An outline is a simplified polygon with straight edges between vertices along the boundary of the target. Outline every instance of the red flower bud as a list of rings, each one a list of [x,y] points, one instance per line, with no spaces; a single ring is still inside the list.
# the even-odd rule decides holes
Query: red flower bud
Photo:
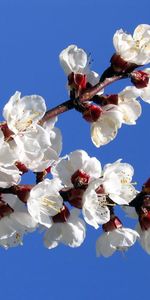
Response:
[[[52,217],[54,223],[62,223],[67,222],[68,219],[70,215],[69,209],[64,205],[61,211],[61,212],[56,215]]]
[[[118,94],[113,94],[109,95],[102,95],[100,96],[96,95],[93,100],[93,102],[101,106],[108,105],[106,104],[111,104],[118,105]]]
[[[96,122],[99,118],[102,112],[102,108],[99,106],[95,105],[91,104],[93,105],[89,105],[83,113],[83,117],[86,121],[91,122]]]
[[[137,88],[143,88],[147,87],[149,81],[149,77],[148,73],[144,72],[139,70],[140,71],[135,71],[131,73],[131,81],[136,87]]]
[[[110,219],[110,221],[105,224],[102,225],[102,227],[105,232],[112,231],[115,229],[121,228],[122,226],[122,224],[118,217],[114,216]]]
[[[81,187],[88,184],[90,176],[87,174],[82,170],[78,170],[72,175],[71,180],[72,183],[76,188]]]
[[[115,72],[118,73],[124,73],[133,71],[137,66],[137,65],[133,63],[127,62],[119,55],[115,53],[111,58],[110,63],[111,61],[111,65]]]
[[[86,88],[87,80],[87,76],[84,74],[76,74],[72,72],[73,73],[69,74],[68,79],[68,83],[70,87],[75,89],[76,90],[80,89],[84,89]]]

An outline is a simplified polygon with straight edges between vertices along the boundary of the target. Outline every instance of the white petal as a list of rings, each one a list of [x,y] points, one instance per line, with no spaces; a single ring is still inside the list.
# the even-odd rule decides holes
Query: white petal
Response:
[[[79,48],[75,45],[70,45],[60,53],[59,57],[60,61],[60,63],[66,74],[67,75],[68,75],[73,72],[75,73],[79,73],[86,74],[88,67],[88,58],[86,52],[82,49]]]
[[[44,243],[45,247],[48,247],[46,248],[50,249],[54,248],[58,246],[60,241],[62,237],[61,226],[61,224],[53,224],[53,226],[49,229],[47,230],[45,235],[44,238]]]
[[[111,247],[109,241],[108,237],[108,233],[103,233],[105,234],[102,234],[98,240],[96,242],[96,253],[98,257],[102,255],[102,256],[107,257],[111,256],[115,251],[115,249]]]
[[[46,107],[44,99],[40,96],[36,95],[26,96],[21,99],[20,98],[20,93],[16,92],[10,99],[8,103],[5,106],[3,111],[3,115],[5,118],[7,122],[9,128],[15,133],[26,130],[28,128],[32,125],[35,124],[42,118],[46,111]]]

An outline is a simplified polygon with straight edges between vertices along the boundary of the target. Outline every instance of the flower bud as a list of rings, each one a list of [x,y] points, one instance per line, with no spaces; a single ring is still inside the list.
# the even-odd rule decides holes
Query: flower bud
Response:
[[[134,87],[141,89],[139,88],[143,88],[147,87],[149,81],[149,77],[148,73],[138,70],[140,71],[135,71],[131,73],[131,82],[136,86]]]
[[[96,105],[90,104],[92,105],[89,105],[83,113],[83,117],[86,121],[91,122],[96,122],[99,118],[102,112],[102,111],[101,107],[100,107]]]
[[[70,87],[75,89],[76,90],[81,89],[85,89],[86,87],[87,80],[87,76],[84,74],[76,74],[72,72],[73,73],[69,74],[68,79],[68,84]]]
[[[111,67],[113,68],[114,72],[119,73],[125,73],[133,71],[137,66],[136,64],[125,61],[121,56],[115,53],[111,58],[110,63],[111,61]]]
[[[70,215],[69,209],[64,205],[60,212],[61,213],[59,213],[56,215],[52,217],[54,223],[63,223],[67,221]]]
[[[102,227],[105,232],[112,231],[115,229],[121,228],[122,226],[122,224],[118,217],[114,216],[110,219],[110,221],[105,224],[102,225]]]
[[[99,95],[94,96],[94,99],[92,99],[94,103],[98,104],[98,105],[102,106],[110,104],[118,105],[118,94],[113,94],[109,95],[103,95],[97,96]]]

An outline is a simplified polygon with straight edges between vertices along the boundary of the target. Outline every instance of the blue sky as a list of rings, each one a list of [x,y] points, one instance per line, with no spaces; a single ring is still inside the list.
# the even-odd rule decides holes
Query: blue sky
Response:
[[[108,66],[110,58],[114,51],[112,43],[112,38],[115,31],[121,28],[131,33],[137,25],[143,23],[147,24],[150,22],[149,13],[150,5],[149,0],[128,0],[124,1],[114,0],[75,0],[0,0],[0,101],[1,111],[4,104],[17,89],[24,95],[33,94],[39,94],[44,97],[49,108],[54,106],[67,99],[66,78],[59,64],[58,56],[61,50],[72,43],[76,44],[92,54],[94,70],[100,73]],[[95,243],[100,231],[87,227],[87,237],[85,243],[79,249],[72,249],[62,246],[52,251],[45,249],[42,240],[42,235],[35,233],[26,237],[24,242],[24,246],[6,251],[0,249],[1,270],[0,275],[0,294],[3,299],[10,300],[38,300],[42,299],[47,300],[77,300],[99,300],[134,299],[138,300],[147,296],[149,281],[149,275],[150,257],[142,250],[138,244],[123,255],[118,253],[109,259],[95,258]],[[139,189],[149,175],[150,158],[149,153],[150,144],[149,121],[150,106],[142,103],[143,113],[136,126],[123,126],[115,140],[102,148],[96,149],[91,142],[88,124],[75,112],[68,112],[59,118],[58,125],[61,129],[63,134],[63,154],[79,149],[84,149],[92,156],[96,156],[104,164],[122,158],[124,162],[130,162],[135,169],[134,181],[138,182]],[[113,85],[106,91],[111,92],[120,91],[128,82],[124,81]],[[128,218],[124,218],[124,224],[135,226]],[[25,179],[31,184],[33,178],[29,177]]]

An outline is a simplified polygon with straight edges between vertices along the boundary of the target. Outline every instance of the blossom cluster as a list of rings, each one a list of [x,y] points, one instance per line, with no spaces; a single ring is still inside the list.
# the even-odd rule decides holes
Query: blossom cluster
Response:
[[[23,244],[24,235],[40,228],[43,233],[44,245],[49,249],[56,248],[60,243],[73,247],[78,247],[84,242],[86,235],[86,227],[91,226],[96,229],[102,228],[102,233],[96,242],[96,255],[108,257],[118,250],[125,251],[138,240],[146,252],[150,254],[150,178],[144,184],[141,191],[137,191],[132,180],[134,173],[133,167],[120,159],[112,163],[107,164],[102,168],[100,161],[95,157],[91,157],[83,150],[76,150],[65,156],[60,157],[62,146],[62,138],[61,131],[55,125],[59,114],[73,108],[80,112],[83,119],[91,123],[91,139],[95,146],[99,147],[107,144],[115,138],[119,129],[123,124],[134,125],[141,114],[142,109],[138,98],[142,98],[145,102],[150,103],[150,69],[134,71],[137,67],[150,63],[150,25],[139,25],[134,32],[133,37],[120,30],[115,33],[113,41],[116,52],[112,57],[110,67],[100,76],[94,71],[90,69],[90,58],[83,49],[79,48],[75,45],[70,45],[60,53],[60,63],[67,76],[70,100],[47,112],[45,100],[40,95],[34,95],[21,97],[21,93],[17,92],[11,97],[4,107],[3,112],[4,121],[0,123],[0,245],[6,249]],[[122,78],[130,78],[133,85],[125,87],[120,93],[108,95],[104,93],[104,87],[112,82]],[[135,229],[125,228],[114,210],[117,205],[130,216],[139,219]],[[36,177],[36,185],[21,185],[21,178],[27,171],[32,171]]]

